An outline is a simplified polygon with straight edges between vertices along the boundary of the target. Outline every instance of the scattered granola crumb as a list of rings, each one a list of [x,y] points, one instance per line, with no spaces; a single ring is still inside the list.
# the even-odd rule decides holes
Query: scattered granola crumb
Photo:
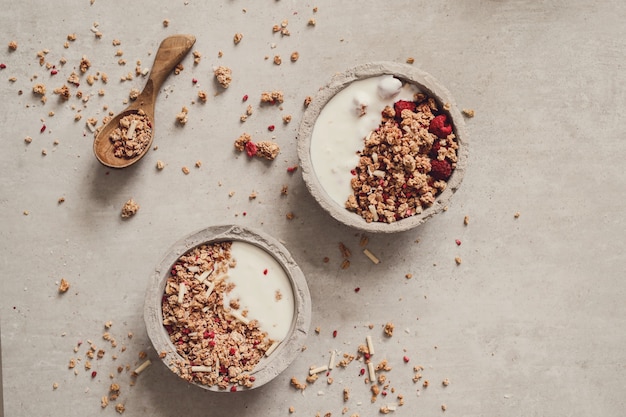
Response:
[[[188,121],[188,108],[185,106],[183,106],[181,112],[177,114],[176,119],[179,125],[185,125]]]
[[[196,65],[200,63],[202,55],[201,54],[199,51],[196,50],[192,52],[193,58],[194,56],[194,64],[196,64]]]
[[[384,328],[384,332],[386,336],[391,337],[393,336],[394,327],[395,327],[393,323],[389,322],[385,324]]]
[[[307,24],[310,26],[315,26],[316,24],[316,20],[315,18],[311,18],[309,19]]]
[[[441,407],[442,411],[446,411],[447,409],[447,408],[446,404],[442,404]]]
[[[464,225],[466,225],[466,227],[469,223],[469,216],[465,215],[467,216],[464,216],[464,220],[463,221]]]
[[[274,64],[277,65],[281,65],[282,61],[282,59],[280,55],[275,55],[273,59]]]
[[[515,217],[516,219],[520,217],[520,212],[516,212],[514,215],[514,219]]]
[[[214,74],[217,81],[223,88],[228,88],[232,81],[232,71],[230,68],[223,66],[219,66],[214,70]]]
[[[132,88],[129,93],[129,96],[130,100],[134,100],[133,101],[137,99],[140,93],[140,90],[136,88]]]
[[[27,135],[24,139],[24,142],[28,144],[30,144],[32,141],[32,137],[28,136]]]
[[[59,197],[57,201],[58,204],[61,204],[65,202],[65,197],[61,196],[63,197]]]
[[[459,257],[455,257],[455,262],[458,266],[459,265],[462,263],[462,259]]]
[[[164,19],[162,23],[164,27],[168,28],[167,27],[169,26],[170,22],[170,20],[168,19]]]
[[[292,119],[292,115],[288,114],[289,115],[284,115],[282,118],[284,124],[286,124],[290,123]]]
[[[233,38],[234,44],[236,44],[236,45],[240,43],[243,37],[243,34],[241,33],[235,33],[234,37]]]
[[[290,406],[288,410],[291,414],[295,412],[295,408],[292,406]]]
[[[196,161],[195,166],[195,167],[200,168],[202,164],[202,163],[200,160]]]
[[[188,167],[184,166],[181,169],[184,174],[187,175],[191,172],[190,171]]]
[[[412,57],[408,57],[406,60],[406,63],[411,64],[413,64],[415,61],[416,60]]]
[[[442,385],[446,387],[449,386],[450,382],[448,378],[446,378],[442,381]]]
[[[410,273],[407,273],[405,276],[406,279],[410,279],[414,276]]]
[[[257,156],[270,160],[274,160],[280,152],[280,147],[276,143],[269,141],[262,141],[257,143]]]
[[[297,389],[298,389],[303,391],[306,387],[307,385],[302,383],[298,381],[298,380],[295,376],[293,377],[292,377],[290,381],[291,385]]]
[[[56,382],[55,381],[52,385],[53,390],[56,390],[59,386],[60,385]]]
[[[70,287],[70,285],[68,281],[63,278],[62,278],[59,285],[58,290],[59,293],[64,293],[68,291]]]
[[[472,109],[463,109],[462,112],[465,117],[472,118],[475,116],[475,111]]]
[[[198,97],[199,99],[202,103],[206,103],[208,98],[206,91],[200,90],[198,93]]]
[[[120,414],[124,413],[125,409],[125,408],[124,404],[120,403],[119,403],[115,406],[115,410]]]
[[[45,95],[46,91],[46,87],[44,84],[38,83],[33,86],[33,93],[41,96]]]
[[[79,67],[81,72],[84,73],[91,67],[91,63],[87,57],[83,55],[80,62]]]
[[[253,191],[253,192],[250,193],[248,198],[250,199],[248,200],[253,200],[257,198],[257,193]]]
[[[156,169],[158,170],[163,170],[165,165],[164,165],[163,161],[159,160],[156,163]]]
[[[308,107],[310,104],[312,100],[312,97],[310,96],[306,96],[303,103],[304,107]]]
[[[139,209],[141,207],[131,198],[126,202],[122,208],[121,213],[121,217],[124,218],[128,218],[135,215]]]
[[[263,92],[261,95],[261,102],[264,103],[274,104],[279,103],[283,103],[284,99],[284,95],[283,95],[282,91],[281,91],[273,90],[275,91],[267,92]]]
[[[106,408],[108,406],[109,402],[109,400],[107,396],[102,396],[101,401],[101,408]]]
[[[14,51],[17,50],[18,45],[16,41],[13,40],[8,43],[8,48],[10,51]]]

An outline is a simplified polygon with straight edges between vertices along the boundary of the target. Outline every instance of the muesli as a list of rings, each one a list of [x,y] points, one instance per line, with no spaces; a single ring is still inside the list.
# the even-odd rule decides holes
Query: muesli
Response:
[[[187,381],[208,386],[216,386],[220,389],[236,391],[238,386],[250,388],[256,379],[251,373],[263,357],[269,355],[275,348],[275,342],[260,328],[257,320],[247,318],[249,311],[240,307],[238,299],[227,297],[236,287],[228,278],[229,269],[236,267],[236,260],[231,257],[232,242],[225,241],[211,244],[203,244],[192,249],[179,258],[170,271],[162,300],[163,324],[177,352],[183,359],[171,364],[174,371]]]

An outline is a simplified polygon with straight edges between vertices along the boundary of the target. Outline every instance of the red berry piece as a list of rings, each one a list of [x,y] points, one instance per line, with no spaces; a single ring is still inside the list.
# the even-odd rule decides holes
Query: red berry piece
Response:
[[[441,160],[431,160],[431,169],[430,173],[431,177],[437,180],[446,180],[451,176],[452,170],[450,163],[445,160],[439,161]]]
[[[412,101],[398,100],[400,101],[395,102],[394,104],[394,108],[396,116],[395,116],[398,121],[402,120],[401,119],[401,114],[403,110],[409,110],[413,112],[417,111],[416,110],[416,103]]]
[[[442,114],[435,117],[430,123],[429,128],[429,132],[434,134],[440,138],[445,138],[452,133],[452,126],[449,122],[446,115]]]
[[[255,156],[258,150],[256,144],[255,144],[251,141],[250,141],[246,143],[245,148],[246,152],[249,157],[251,157]]]

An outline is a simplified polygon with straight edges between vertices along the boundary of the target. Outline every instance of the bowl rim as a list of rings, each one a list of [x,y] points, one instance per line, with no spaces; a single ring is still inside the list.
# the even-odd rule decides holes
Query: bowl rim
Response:
[[[427,72],[408,64],[386,61],[376,61],[355,66],[333,76],[327,84],[318,91],[305,111],[297,131],[297,151],[303,179],[309,192],[325,211],[341,223],[365,232],[380,233],[392,233],[405,231],[417,227],[436,214],[447,208],[447,204],[462,182],[467,165],[469,146],[464,119],[451,94],[440,82]],[[334,96],[353,82],[382,75],[391,75],[401,80],[416,85],[438,101],[441,106],[445,104],[450,107],[444,111],[451,117],[458,145],[456,167],[448,181],[446,189],[436,196],[435,202],[419,214],[392,223],[376,222],[367,223],[361,216],[346,209],[334,201],[325,190],[315,173],[310,151],[311,142],[316,120],[324,107]]]
[[[243,390],[255,389],[271,381],[291,364],[301,351],[309,331],[311,319],[311,299],[305,276],[288,251],[278,240],[260,231],[237,225],[215,225],[190,233],[173,244],[159,262],[151,276],[144,300],[144,320],[149,338],[156,352],[166,352],[161,360],[174,374],[178,374],[175,361],[186,360],[178,354],[163,325],[161,302],[167,279],[172,266],[184,253],[202,244],[229,241],[238,241],[252,244],[264,250],[280,264],[290,281],[294,300],[294,316],[289,334],[268,357],[263,357],[257,366],[249,373],[255,377],[254,385]],[[193,381],[189,384],[214,392],[230,392],[229,390],[219,389],[216,385],[208,386]]]

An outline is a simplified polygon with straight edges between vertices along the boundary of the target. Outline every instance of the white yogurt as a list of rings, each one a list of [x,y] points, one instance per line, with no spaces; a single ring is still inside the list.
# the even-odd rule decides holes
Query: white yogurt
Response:
[[[357,166],[359,159],[357,152],[364,148],[364,138],[381,124],[381,111],[388,105],[392,106],[396,100],[413,100],[414,96],[419,90],[416,86],[408,83],[402,85],[401,81],[390,75],[383,75],[353,82],[330,99],[321,111],[315,123],[312,134],[310,150],[313,169],[323,188],[333,200],[342,207],[353,192],[350,183],[352,176],[351,171]],[[362,108],[366,113],[361,116]]]
[[[238,299],[240,304],[239,311],[248,310],[247,318],[258,321],[260,329],[266,332],[271,339],[278,341],[284,340],[290,331],[294,315],[294,296],[290,280],[282,266],[268,253],[255,245],[238,241],[232,241],[231,255],[236,261],[236,266],[228,271],[229,281],[235,284],[235,288],[223,297],[226,306],[231,299]],[[281,297],[278,301],[276,295],[278,290]]]

